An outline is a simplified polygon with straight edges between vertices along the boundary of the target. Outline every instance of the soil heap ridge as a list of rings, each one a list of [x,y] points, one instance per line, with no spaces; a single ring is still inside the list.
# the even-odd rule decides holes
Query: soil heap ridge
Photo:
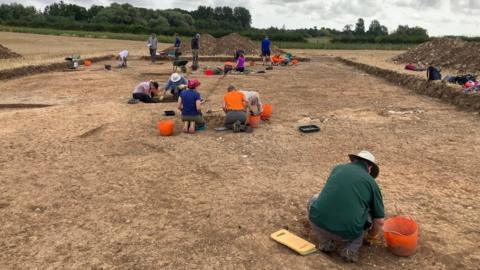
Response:
[[[467,42],[457,38],[439,38],[419,45],[393,58],[394,61],[404,63],[416,63],[420,62],[427,65],[432,65],[444,68],[453,69],[462,72],[473,72],[480,71],[480,42]]]
[[[260,56],[261,53],[260,42],[255,42],[246,37],[242,36],[237,33],[232,33],[228,35],[221,38],[217,39],[209,34],[201,34],[200,41],[200,50],[199,52],[200,56],[230,55],[234,55],[236,50],[240,49],[244,50],[245,54],[251,56]],[[191,47],[190,40],[182,40],[181,51],[184,56],[185,55],[191,54]],[[282,54],[286,52],[274,46],[271,47],[273,55],[274,53]],[[168,48],[163,51],[168,52],[174,50],[173,46]]]
[[[0,59],[4,59],[17,58],[22,57],[21,55],[16,53],[12,51],[6,47],[5,47],[0,44]]]

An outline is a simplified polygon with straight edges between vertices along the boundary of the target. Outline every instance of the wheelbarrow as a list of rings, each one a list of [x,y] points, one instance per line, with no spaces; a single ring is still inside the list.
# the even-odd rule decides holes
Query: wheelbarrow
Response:
[[[180,59],[181,60],[176,60],[172,62],[173,64],[173,71],[176,72],[179,67],[183,73],[186,73],[187,70],[186,65],[188,64],[188,60]]]

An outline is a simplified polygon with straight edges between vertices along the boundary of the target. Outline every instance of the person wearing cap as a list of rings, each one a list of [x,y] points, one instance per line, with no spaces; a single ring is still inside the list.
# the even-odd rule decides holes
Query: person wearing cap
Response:
[[[173,95],[175,100],[177,100],[182,90],[186,88],[188,83],[187,79],[183,76],[178,73],[173,73],[170,77],[166,84],[163,92],[159,100],[163,100],[167,91],[170,90],[171,94]]]
[[[320,238],[319,250],[329,254],[335,251],[338,245],[342,246],[340,256],[347,262],[356,262],[358,258],[358,253],[363,243],[364,237],[368,240],[373,241],[381,230],[385,215],[384,205],[380,189],[375,179],[379,173],[379,168],[375,161],[375,157],[369,151],[362,151],[355,155],[349,155],[350,163],[335,166],[320,194],[312,196],[308,204],[308,217],[313,230]]]
[[[154,81],[150,81],[146,82],[143,82],[137,85],[133,91],[132,93],[133,99],[135,99],[145,103],[154,103],[156,102],[153,98],[154,95],[158,94],[159,90],[158,91],[159,86],[158,82]]]
[[[259,93],[255,91],[241,90],[240,90],[245,96],[248,103],[248,107],[251,114],[254,115],[258,115],[262,114],[263,110],[263,106],[260,97]]]
[[[231,129],[235,132],[243,131],[246,127],[247,118],[246,109],[248,105],[248,102],[244,93],[240,92],[238,88],[234,85],[230,85],[227,90],[227,92],[224,96],[223,100],[222,107],[226,115],[224,122],[224,126],[229,129]]]
[[[201,127],[205,127],[205,122],[201,112],[201,107],[202,105],[200,93],[196,89],[200,86],[200,82],[197,80],[188,80],[188,88],[180,93],[180,96],[178,100],[178,107],[182,114],[181,118],[184,123],[183,131],[186,133],[195,133],[196,126]]]

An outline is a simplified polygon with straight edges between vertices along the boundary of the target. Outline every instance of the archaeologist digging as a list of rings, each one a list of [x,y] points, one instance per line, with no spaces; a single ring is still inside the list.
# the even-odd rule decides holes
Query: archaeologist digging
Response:
[[[235,132],[239,132],[243,131],[250,132],[251,128],[247,127],[247,118],[246,109],[248,105],[248,102],[244,93],[240,92],[234,85],[230,85],[227,90],[228,92],[224,95],[222,107],[226,115],[224,122],[224,127],[232,130]]]
[[[375,179],[379,173],[379,168],[375,162],[375,158],[369,151],[362,151],[358,154],[349,156],[351,163],[338,165],[334,167],[321,193],[312,197],[308,204],[308,217],[313,230],[318,236],[320,241],[318,249],[326,253],[331,253],[336,251],[338,244],[341,248],[340,255],[345,262],[357,262],[359,250],[363,243],[365,237],[370,241],[374,241],[382,228],[385,214],[381,191]]]
[[[188,83],[188,87],[186,90],[182,91],[178,100],[178,107],[182,114],[182,120],[184,123],[183,132],[188,133],[195,133],[196,129],[196,126],[202,128],[205,126],[205,122],[201,112],[201,108],[202,104],[200,93],[196,90],[201,83],[197,80],[189,80]]]
[[[259,93],[255,91],[241,90],[240,90],[245,96],[248,103],[248,107],[249,111],[252,115],[258,115],[262,114],[263,110],[263,106],[260,97]]]
[[[186,78],[178,73],[173,73],[170,77],[166,84],[163,92],[159,100],[163,100],[167,91],[171,90],[170,91],[176,101],[178,98],[179,97],[181,92],[187,87],[188,82]]]
[[[158,91],[159,86],[158,82],[154,81],[150,81],[148,82],[143,82],[136,86],[137,87],[133,90],[132,95],[134,100],[138,100],[145,103],[156,103],[156,102],[153,98],[153,96],[158,94],[159,90]]]
[[[122,68],[126,68],[127,66],[127,59],[129,54],[128,50],[122,50],[119,54],[119,61],[120,59],[119,67]]]

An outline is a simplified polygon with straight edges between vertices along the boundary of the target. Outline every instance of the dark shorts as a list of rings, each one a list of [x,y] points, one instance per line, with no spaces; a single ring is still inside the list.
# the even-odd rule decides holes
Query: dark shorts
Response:
[[[262,56],[266,56],[264,57],[269,56],[271,55],[271,54],[270,50],[266,50],[268,51],[262,51]]]

